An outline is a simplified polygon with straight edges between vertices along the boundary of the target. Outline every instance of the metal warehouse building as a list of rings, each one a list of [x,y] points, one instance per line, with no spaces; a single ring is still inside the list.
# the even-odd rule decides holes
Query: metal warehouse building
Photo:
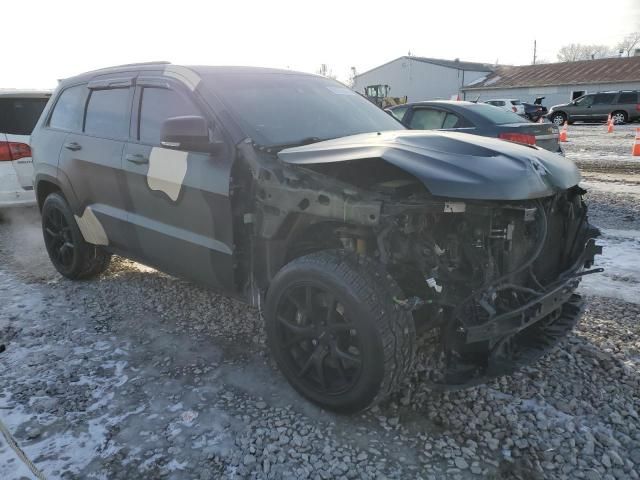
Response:
[[[391,87],[390,95],[396,97],[407,96],[409,102],[433,99],[450,99],[452,95],[459,94],[461,86],[486,77],[493,67],[487,64],[461,61],[457,60],[445,60],[412,56],[402,56],[392,61],[355,76],[353,89],[360,93],[364,93],[364,87],[372,85],[387,85]]]
[[[615,90],[640,90],[640,56],[615,58],[523,66],[498,66],[487,76],[466,83],[462,88],[464,99],[475,100],[478,96],[480,101],[496,98],[510,98],[531,101],[540,96],[546,97],[542,104],[551,106],[568,102],[586,93]]]

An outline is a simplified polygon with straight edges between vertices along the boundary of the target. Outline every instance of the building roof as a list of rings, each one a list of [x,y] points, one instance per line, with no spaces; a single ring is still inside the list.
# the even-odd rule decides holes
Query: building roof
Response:
[[[430,58],[426,57],[408,56],[402,56],[395,59],[356,75],[356,78],[360,76],[368,73],[398,60],[404,59],[433,64],[445,67],[459,70],[472,71],[491,72],[494,68],[491,64],[462,61],[458,59],[452,60]]]
[[[435,64],[441,66],[462,70],[473,71],[481,71],[490,72],[494,70],[494,66],[489,64],[483,63],[463,61],[458,59],[450,60],[411,56],[406,56],[402,58],[406,58],[421,62]]]
[[[635,57],[611,58],[535,65],[513,66],[499,66],[490,74],[463,87],[462,90],[509,88],[518,87],[532,87],[607,83],[628,82],[640,81],[640,55]]]

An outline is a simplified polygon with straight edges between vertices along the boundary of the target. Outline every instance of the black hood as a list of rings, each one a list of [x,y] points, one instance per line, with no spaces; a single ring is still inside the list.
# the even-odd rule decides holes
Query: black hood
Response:
[[[545,197],[578,184],[581,176],[574,163],[557,154],[539,148],[520,145],[496,139],[455,132],[400,131],[354,135],[283,150],[277,155],[283,162],[299,165],[308,165],[375,158],[380,158],[404,170],[419,179],[433,195],[466,199],[503,200],[520,200]]]

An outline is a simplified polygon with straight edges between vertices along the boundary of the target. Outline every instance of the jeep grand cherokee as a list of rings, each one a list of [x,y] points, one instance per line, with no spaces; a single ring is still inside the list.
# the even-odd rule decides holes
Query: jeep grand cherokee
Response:
[[[122,66],[92,72],[62,81],[38,123],[32,138],[36,188],[46,248],[57,271],[72,280],[94,276],[106,270],[111,254],[122,255],[244,299],[262,310],[271,351],[284,375],[301,394],[328,409],[352,412],[367,408],[394,392],[412,370],[418,337],[429,366],[420,379],[435,388],[465,387],[508,372],[533,360],[570,331],[580,317],[581,299],[574,291],[600,249],[593,243],[598,231],[588,223],[579,174],[573,163],[543,149],[454,132],[411,131],[361,96],[335,81],[315,75],[268,69],[229,67],[187,67],[157,63]]]

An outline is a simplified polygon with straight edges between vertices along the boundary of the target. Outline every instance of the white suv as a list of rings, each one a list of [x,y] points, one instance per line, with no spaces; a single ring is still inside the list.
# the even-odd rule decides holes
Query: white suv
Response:
[[[33,169],[30,145],[30,135],[51,94],[47,91],[0,90],[0,207],[27,205],[35,203],[35,198],[32,181]]]
[[[485,103],[496,106],[505,110],[514,112],[519,115],[524,115],[525,111],[524,107],[521,102],[517,99],[493,99],[483,102]]]

